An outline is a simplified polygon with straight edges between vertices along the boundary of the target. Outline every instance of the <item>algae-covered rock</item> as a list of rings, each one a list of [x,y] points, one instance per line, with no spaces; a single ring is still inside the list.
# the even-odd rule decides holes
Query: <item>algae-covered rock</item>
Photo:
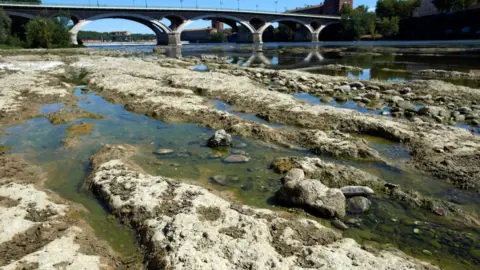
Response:
[[[67,109],[63,109],[59,111],[48,114],[44,116],[49,120],[51,124],[56,125],[64,124],[72,122],[79,119],[103,119],[106,117],[105,116],[97,114],[92,113],[87,111],[76,109],[69,110]]]

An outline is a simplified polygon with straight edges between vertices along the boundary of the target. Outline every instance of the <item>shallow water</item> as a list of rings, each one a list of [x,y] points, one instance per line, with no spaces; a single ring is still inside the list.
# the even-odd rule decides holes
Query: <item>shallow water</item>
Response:
[[[92,226],[99,237],[106,240],[117,250],[134,259],[138,256],[134,232],[111,219],[108,210],[83,186],[89,167],[89,159],[103,144],[128,143],[136,146],[139,150],[134,160],[151,173],[188,181],[231,194],[244,203],[254,206],[274,209],[285,209],[276,205],[272,197],[279,188],[281,176],[268,169],[270,163],[275,157],[292,155],[303,156],[313,155],[306,151],[288,149],[259,141],[234,138],[236,146],[231,149],[212,149],[205,147],[205,142],[215,131],[193,124],[170,124],[126,111],[123,106],[109,103],[94,93],[84,94],[78,89],[75,94],[81,99],[78,103],[78,108],[107,117],[101,120],[81,119],[73,123],[88,122],[96,125],[91,134],[82,136],[78,146],[71,149],[64,149],[60,141],[65,138],[65,130],[70,124],[53,126],[43,117],[28,120],[24,125],[7,128],[7,135],[0,137],[0,144],[13,147],[9,152],[22,154],[31,162],[47,169],[49,178],[46,186],[64,197],[85,206],[88,211],[84,217]],[[479,258],[475,258],[469,250],[480,250],[480,242],[478,233],[467,234],[433,214],[406,207],[374,196],[372,209],[369,213],[361,216],[361,220],[345,233],[361,242],[376,245],[384,243],[392,244],[412,254],[426,256],[422,250],[427,249],[433,253],[426,258],[448,266],[452,269],[461,264],[464,269],[475,268],[461,263],[465,259],[470,264],[480,263]],[[323,155],[324,160],[355,166],[370,172],[390,182],[397,183],[407,188],[414,188],[428,194],[460,203],[478,210],[479,198],[469,192],[455,190],[442,181],[399,169],[394,162],[409,159],[408,151],[400,146],[367,138],[375,149],[392,161],[392,165],[376,163],[339,160]],[[249,163],[235,164],[226,164],[221,159],[237,151],[243,151],[250,159]],[[213,100],[217,108],[234,113],[246,119],[264,123],[265,121],[253,115],[236,113],[224,102]],[[423,235],[412,234],[410,222],[420,221]],[[51,103],[40,110],[44,113],[59,110],[64,105]],[[157,149],[173,149],[174,153],[163,155],[154,154]],[[220,182],[211,179],[216,175],[226,175],[225,180]],[[440,246],[429,243],[432,239],[438,240]]]
[[[437,79],[416,74],[415,71],[427,69],[434,69],[467,72],[480,70],[480,55],[472,53],[432,54],[418,54],[414,53],[396,54],[382,54],[382,55],[367,53],[318,52],[318,49],[342,47],[349,47],[360,50],[362,45],[367,46],[384,46],[407,47],[416,46],[420,48],[443,47],[461,48],[465,47],[473,49],[480,48],[478,41],[469,41],[453,42],[444,41],[440,42],[421,42],[417,43],[387,42],[360,42],[352,43],[332,42],[315,44],[305,43],[273,43],[265,44],[261,47],[249,45],[233,44],[210,44],[196,45],[192,44],[172,48],[166,47],[166,55],[175,57],[184,56],[194,56],[199,57],[203,54],[213,54],[227,58],[229,62],[247,66],[262,66],[277,69],[300,69],[308,72],[342,76],[367,80],[374,79],[389,81],[405,81],[417,79]],[[463,85],[475,88],[480,88],[480,80],[464,78],[437,78],[454,84]],[[100,49],[107,48],[121,50],[151,53],[154,46],[104,46]],[[334,71],[322,69],[322,67],[331,64],[337,64],[358,67],[363,70],[357,72],[345,71]],[[100,48],[92,46],[92,50]]]

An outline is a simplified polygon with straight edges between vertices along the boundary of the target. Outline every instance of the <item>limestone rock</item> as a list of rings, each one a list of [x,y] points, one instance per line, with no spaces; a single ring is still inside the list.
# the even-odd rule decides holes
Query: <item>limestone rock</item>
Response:
[[[346,197],[365,196],[369,196],[374,194],[374,192],[370,187],[364,186],[347,186],[340,188],[340,189]]]
[[[277,191],[276,196],[279,201],[285,204],[300,207],[326,218],[330,218],[334,217],[343,218],[345,215],[345,197],[339,189],[329,188],[317,180],[306,179],[299,181],[293,181],[287,182]]]
[[[352,239],[342,239],[339,233],[323,226],[316,221],[304,219],[286,219],[269,210],[252,208],[233,204],[215,195],[204,188],[180,182],[164,177],[140,173],[128,156],[115,156],[111,152],[115,146],[108,146],[92,157],[93,171],[88,179],[90,188],[102,191],[99,195],[118,217],[130,220],[146,247],[147,260],[159,268],[166,269],[301,269],[308,265],[308,269],[350,269],[354,267],[361,269],[391,269],[393,264],[397,269],[435,269],[432,265],[419,261],[404,254],[390,251],[373,252],[364,249]],[[118,194],[119,187],[123,187],[127,183],[135,188],[130,190],[125,194]],[[117,154],[128,153],[116,151]]]
[[[360,196],[356,196],[349,199],[348,198],[347,206],[347,210],[349,213],[356,214],[360,214],[365,212],[369,210],[371,205],[371,201],[368,199],[364,197]]]
[[[292,181],[301,181],[305,179],[305,174],[303,170],[296,168],[294,168],[287,172],[287,173],[283,179],[285,183]]]
[[[207,146],[210,147],[227,147],[232,145],[232,139],[231,135],[226,132],[226,131],[222,129],[215,132],[215,133],[207,142]]]
[[[226,163],[246,163],[250,160],[247,156],[239,155],[231,155],[222,160]]]

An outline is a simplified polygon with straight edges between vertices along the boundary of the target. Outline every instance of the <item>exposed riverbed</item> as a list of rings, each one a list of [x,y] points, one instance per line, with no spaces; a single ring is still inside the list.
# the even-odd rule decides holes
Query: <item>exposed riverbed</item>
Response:
[[[149,55],[144,58],[104,58],[100,56],[73,55],[62,58],[52,55],[61,67],[44,71],[29,70],[21,64],[29,61],[48,62],[52,60],[36,56],[10,57],[7,71],[2,71],[1,78],[16,88],[22,89],[13,78],[22,72],[35,75],[31,85],[40,78],[65,88],[63,97],[56,96],[37,102],[28,94],[11,95],[3,103],[5,115],[19,114],[11,104],[22,107],[22,100],[35,103],[39,110],[3,122],[0,143],[6,155],[19,154],[28,162],[43,169],[47,174],[45,185],[65,199],[81,205],[86,209],[81,216],[94,229],[96,237],[106,240],[113,249],[121,254],[123,264],[134,268],[143,255],[137,240],[148,246],[153,243],[143,239],[138,212],[131,219],[112,198],[116,196],[137,196],[125,187],[103,186],[101,181],[93,180],[94,175],[104,175],[107,161],[114,162],[117,154],[97,155],[98,162],[92,170],[90,158],[105,145],[127,144],[134,147],[134,153],[121,159],[136,164],[124,172],[135,171],[179,180],[183,183],[198,185],[229,201],[285,213],[290,216],[311,218],[330,228],[330,219],[280,203],[275,197],[282,184],[283,170],[270,164],[280,157],[320,158],[328,164],[324,173],[331,174],[335,180],[342,170],[351,171],[352,176],[342,175],[336,183],[326,179],[323,183],[333,189],[356,181],[355,174],[365,177],[364,185],[371,185],[376,194],[369,198],[372,204],[369,210],[362,214],[348,214],[341,220],[350,227],[343,233],[344,237],[352,237],[359,243],[376,249],[397,248],[412,256],[448,269],[476,269],[479,263],[480,237],[478,220],[480,199],[475,174],[478,167],[477,153],[464,148],[477,147],[478,135],[468,132],[476,126],[470,122],[458,130],[445,123],[431,125],[426,122],[414,129],[409,117],[398,118],[376,116],[390,107],[370,110],[353,101],[339,102],[326,102],[304,91],[286,94],[271,88],[273,79],[264,87],[263,81],[268,71],[260,71],[231,64],[229,68],[222,68],[223,63],[238,63],[232,57],[204,60],[202,68],[190,69],[203,61],[197,59],[175,60]],[[453,175],[455,169],[445,168],[442,174],[457,180],[452,181],[431,172],[440,163],[424,162],[422,155],[430,155],[431,144],[421,144],[416,134],[432,132],[432,136],[445,137],[445,145],[454,144],[461,140],[469,144],[444,154],[455,160],[460,149],[473,158],[465,167],[465,175]],[[312,121],[308,113],[296,117],[298,112],[311,110],[323,118],[319,105],[334,109],[329,114],[343,124],[335,129]],[[385,134],[377,136],[371,132],[351,132],[347,108],[357,111],[360,125],[367,123],[373,127],[383,125]],[[222,128],[233,134],[233,147],[208,148],[205,143],[217,130]],[[307,75],[309,79],[336,84],[342,81],[341,77]],[[390,187],[399,185],[408,195],[402,198],[381,188],[384,182]],[[279,74],[302,82],[306,73]],[[151,249],[145,248],[145,261],[156,256]],[[303,167],[309,178],[323,180]],[[474,90],[461,88],[463,92],[475,97]],[[469,183],[469,189],[458,188],[462,181]],[[385,140],[393,135],[403,139]],[[220,207],[223,216],[229,212]],[[123,225],[113,217],[121,218]],[[131,204],[135,212],[138,205]],[[23,69],[15,72],[14,66]]]

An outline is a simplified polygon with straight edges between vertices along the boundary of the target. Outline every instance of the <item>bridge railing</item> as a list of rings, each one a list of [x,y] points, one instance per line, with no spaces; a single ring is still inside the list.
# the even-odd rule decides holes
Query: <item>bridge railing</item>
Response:
[[[4,5],[27,6],[34,6],[57,7],[62,7],[97,8],[120,8],[143,9],[156,9],[160,8],[164,9],[183,10],[199,9],[214,10],[230,11],[241,12],[257,12],[280,13],[284,13],[281,11],[276,11],[260,9],[237,9],[218,7],[199,6],[184,5],[180,7],[178,6],[170,6],[154,4],[149,4],[148,1],[139,1],[134,5],[121,5],[117,4],[113,5],[102,4],[101,1],[97,2],[98,1],[93,0],[89,3],[49,3],[24,2],[4,1],[0,1],[0,7],[3,3]]]

